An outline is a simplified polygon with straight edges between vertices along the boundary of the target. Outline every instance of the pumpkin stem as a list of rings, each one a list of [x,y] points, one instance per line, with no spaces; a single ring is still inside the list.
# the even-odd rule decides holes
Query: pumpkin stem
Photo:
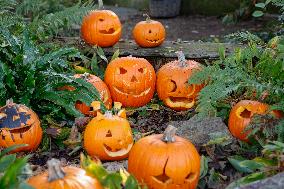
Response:
[[[52,158],[52,159],[47,162],[48,168],[48,182],[51,182],[56,180],[61,179],[65,177],[65,173],[61,167],[60,165],[60,161],[57,159]]]
[[[6,102],[6,106],[12,106],[14,103],[12,97],[10,100],[9,98]]]
[[[98,0],[98,9],[102,9],[103,7],[103,0]]]
[[[104,115],[106,118],[112,118],[113,116],[113,115],[112,111],[106,111]]]
[[[181,67],[186,67],[187,65],[186,61],[187,63],[184,53],[182,51],[179,51],[175,52],[177,55],[180,68]]]
[[[167,143],[170,143],[175,142],[175,137],[174,137],[176,133],[177,128],[171,125],[167,125],[169,126],[165,129],[162,140],[163,141]]]
[[[79,77],[85,80],[89,80],[88,79],[90,76],[90,74],[86,72]]]
[[[148,23],[152,21],[149,15],[147,14],[143,14],[143,17],[146,17],[146,22]]]

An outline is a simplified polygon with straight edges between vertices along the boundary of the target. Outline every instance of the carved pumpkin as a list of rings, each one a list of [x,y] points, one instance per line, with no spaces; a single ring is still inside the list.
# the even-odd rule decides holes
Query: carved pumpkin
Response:
[[[8,100],[5,106],[0,108],[0,146],[5,148],[13,145],[22,144],[27,144],[27,146],[18,148],[12,152],[27,151],[35,151],[41,142],[42,136],[42,129],[40,125],[40,121],[36,113],[29,108],[23,105],[13,103],[12,100]]]
[[[111,97],[110,92],[106,84],[98,77],[94,75],[87,73],[83,73],[85,74],[75,74],[74,77],[76,78],[80,78],[84,79],[88,82],[92,84],[97,90],[100,94],[100,98],[108,110],[109,109],[112,107],[112,101]],[[83,113],[83,114],[88,115],[94,116],[96,115],[96,111],[94,111],[92,107],[88,106],[84,103],[80,101],[77,101],[75,105],[76,109]],[[75,88],[71,86],[63,86],[65,87],[61,87],[60,90],[68,90],[72,91],[76,89]]]
[[[128,157],[128,154],[133,145],[133,138],[132,133],[129,122],[127,121],[126,116],[125,109],[119,111],[117,115],[113,115],[111,111],[106,111],[104,115],[98,112],[96,117],[91,120],[87,126],[84,133],[84,147],[87,152],[90,156],[96,156],[103,160],[120,160]]]
[[[201,65],[197,62],[190,60],[186,60],[183,53],[180,51],[176,53],[178,53],[178,60],[170,62],[164,65],[158,70],[157,75],[157,92],[159,97],[164,103],[168,107],[177,111],[189,109],[194,106],[197,97],[200,90],[202,89],[203,85],[189,85],[188,80],[191,76],[194,70],[198,70],[201,69]]]
[[[133,30],[133,36],[137,44],[142,47],[156,47],[162,44],[165,39],[166,33],[164,26],[159,22],[157,21],[151,20],[149,16],[147,15],[146,21],[142,21],[138,23],[137,23]]]
[[[247,138],[250,132],[249,130],[245,132],[245,129],[249,124],[254,114],[264,115],[268,113],[269,105],[256,101],[246,100],[242,100],[239,102],[231,109],[228,122],[228,126],[230,131],[233,136],[243,141],[248,142],[248,138]],[[269,112],[271,113],[277,118],[278,118],[282,117],[282,113],[279,111],[273,110],[275,111]]]
[[[110,92],[106,84],[98,77],[94,75],[84,73],[86,74],[77,74],[73,77],[79,78],[79,77],[83,78],[90,83],[97,89],[100,94],[100,97],[107,109],[110,109],[112,106],[112,101],[111,97]],[[83,114],[87,115],[91,115],[95,116],[96,114],[96,112],[91,109],[93,108],[86,105],[86,104],[79,101],[75,104],[76,109],[80,110]]]
[[[170,125],[166,130],[164,134],[157,134],[145,137],[136,142],[130,152],[128,162],[128,171],[134,175],[139,181],[146,184],[150,189],[192,189],[196,188],[198,182],[200,170],[200,157],[196,149],[192,143],[185,139],[175,135],[176,128]]]
[[[87,175],[85,170],[80,168],[71,166],[67,166],[62,168],[60,165],[60,161],[56,159],[52,159],[47,162],[48,167],[48,171],[46,171],[38,175],[32,177],[28,180],[28,184],[35,188],[36,189],[104,189],[101,185],[96,179],[92,177]]]
[[[121,57],[123,58],[118,58],[112,61],[107,67],[105,74],[105,82],[108,86],[110,90],[113,100],[116,101],[121,102],[123,106],[128,107],[138,107],[143,106],[149,102],[152,98],[154,94],[155,90],[155,84],[156,78],[155,71],[153,67],[147,60],[142,58],[128,57]]]
[[[91,45],[97,45],[101,47],[108,47],[112,46],[119,41],[119,40],[121,36],[121,24],[119,19],[117,15],[113,12],[109,10],[94,10],[96,11],[91,11],[88,15],[84,17],[83,22],[81,28],[81,35],[85,42]]]

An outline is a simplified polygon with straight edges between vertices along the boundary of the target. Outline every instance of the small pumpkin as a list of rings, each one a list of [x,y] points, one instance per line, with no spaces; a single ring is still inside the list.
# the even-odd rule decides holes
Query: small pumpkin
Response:
[[[104,115],[98,112],[96,117],[91,120],[87,126],[84,132],[84,147],[87,152],[90,156],[96,156],[103,160],[120,160],[128,157],[128,154],[133,145],[133,138],[131,128],[129,123],[126,118],[126,113],[124,108],[117,113],[117,115],[113,115],[111,111],[106,111]]]
[[[100,95],[100,97],[107,109],[110,109],[112,106],[112,101],[110,92],[106,84],[98,77],[94,75],[87,73],[83,73],[85,74],[75,74],[74,77],[76,78],[80,78],[84,79],[88,82],[90,83],[96,88]],[[94,116],[96,115],[96,111],[93,110],[91,106],[88,106],[84,103],[80,101],[77,101],[75,105],[76,109],[83,113],[84,114],[90,116]],[[65,87],[61,87],[60,90],[68,90],[72,91],[76,89],[75,88],[71,86],[63,86]]]
[[[164,65],[158,70],[157,75],[157,81],[156,85],[158,96],[164,103],[168,107],[177,111],[185,110],[189,109],[194,106],[197,97],[200,90],[202,89],[203,85],[189,85],[188,80],[191,76],[193,72],[201,69],[201,65],[197,62],[192,60],[186,60],[184,54],[180,51],[177,52],[178,60],[170,62]]]
[[[121,36],[121,31],[122,29],[121,24],[119,18],[113,11],[107,10],[94,10],[88,13],[88,15],[84,17],[81,27],[81,33],[83,40],[87,43],[91,45],[97,45],[101,47],[110,47],[117,43],[119,40]]]
[[[118,58],[114,60],[109,63],[106,69],[104,81],[108,86],[110,90],[111,95],[114,101],[121,102],[123,106],[128,107],[138,107],[146,105],[152,98],[154,94],[155,90],[155,86],[156,76],[155,71],[153,67],[147,60],[143,58],[127,57],[121,57],[123,58]]]
[[[5,106],[0,108],[0,146],[5,148],[8,147],[19,144],[27,144],[27,146],[21,147],[14,150],[13,152],[26,151],[35,151],[41,142],[42,136],[42,129],[40,125],[40,121],[36,113],[32,110],[26,106],[21,104],[15,104],[12,100],[8,100]]]
[[[46,171],[38,175],[32,177],[28,179],[27,183],[36,189],[103,189],[103,188],[99,182],[94,178],[87,175],[85,170],[77,167],[71,166],[67,166],[62,168],[60,165],[60,161],[56,159],[52,159],[47,162],[48,167],[48,171]]]
[[[241,100],[235,105],[233,107],[230,112],[229,116],[228,125],[230,131],[232,135],[240,140],[247,142],[248,142],[248,138],[247,138],[250,132],[249,130],[245,132],[246,128],[249,124],[253,116],[253,115],[257,114],[259,115],[263,115],[267,114],[269,109],[269,105],[257,101],[247,100]],[[278,118],[282,117],[282,113],[279,111],[273,110],[275,111],[269,112],[271,113],[277,118]]]
[[[194,145],[189,141],[183,138],[175,136],[176,127],[170,126],[166,129],[164,134],[157,134],[145,137],[136,142],[129,154],[128,165],[128,171],[134,175],[139,181],[146,184],[148,188],[155,189],[195,189],[198,183],[200,171],[200,157]]]
[[[144,47],[156,47],[160,45],[164,42],[166,36],[166,32],[164,27],[160,22],[149,19],[151,18],[147,15],[146,21],[142,21],[136,24],[133,30],[133,36],[135,41],[139,46]]]

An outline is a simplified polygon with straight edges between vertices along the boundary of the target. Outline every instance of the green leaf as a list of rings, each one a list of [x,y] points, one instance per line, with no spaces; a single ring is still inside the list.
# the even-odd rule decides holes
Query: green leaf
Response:
[[[254,16],[252,17],[260,17],[264,15],[264,13],[263,12],[258,10],[259,11],[254,11],[252,15]]]
[[[6,148],[0,152],[0,158],[4,156],[6,154],[18,148],[27,146],[27,144],[16,144],[18,145],[14,145]]]
[[[119,53],[119,49],[117,49],[114,53],[112,57],[110,62],[114,60],[119,57],[120,51]]]
[[[139,184],[135,178],[134,176],[130,175],[127,179],[125,185],[125,189],[139,189]]]
[[[243,177],[240,179],[229,184],[226,188],[227,189],[234,189],[240,186],[242,186],[249,183],[265,178],[265,173],[263,172],[256,172],[258,173],[253,173],[244,177]]]
[[[97,53],[101,59],[105,61],[107,64],[108,62],[108,61],[104,53],[102,48],[98,46],[96,46],[97,52]]]
[[[200,175],[200,179],[201,179],[207,175],[208,171],[208,158],[206,158],[203,154],[201,157],[201,162]]]
[[[24,182],[21,182],[18,187],[18,189],[33,189],[35,188],[31,186]]]
[[[251,173],[254,171],[250,169],[244,165],[240,164],[244,161],[246,160],[243,157],[239,156],[233,156],[229,158],[228,159],[230,163],[231,163],[234,168],[240,172],[247,173]]]
[[[0,161],[0,172],[4,172],[11,164],[13,164],[16,159],[16,155],[14,154],[9,154],[11,155],[6,155],[1,158]]]
[[[122,180],[121,176],[117,173],[111,173],[107,175],[104,179],[102,183],[104,187],[111,189],[122,189],[121,184]]]
[[[261,8],[265,8],[266,4],[264,3],[258,3],[254,5],[256,6],[255,7]]]

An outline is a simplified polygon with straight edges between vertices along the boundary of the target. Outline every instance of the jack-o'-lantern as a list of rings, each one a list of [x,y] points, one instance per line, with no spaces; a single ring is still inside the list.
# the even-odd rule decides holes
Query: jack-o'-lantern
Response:
[[[157,134],[145,137],[136,142],[130,152],[128,160],[128,171],[136,177],[141,182],[145,184],[152,189],[195,189],[198,183],[200,171],[200,157],[194,145],[189,141],[181,137],[175,136],[176,127],[170,126],[166,130],[164,134]]]
[[[89,176],[88,175],[84,169],[73,166],[67,166],[62,168],[60,165],[60,161],[56,159],[52,159],[47,162],[48,168],[48,170],[44,172],[32,177],[28,179],[27,183],[36,189],[101,189],[103,188],[96,178]]]
[[[128,154],[133,145],[133,138],[131,128],[129,123],[126,118],[126,113],[124,108],[117,113],[117,115],[113,115],[111,111],[106,111],[104,115],[98,112],[96,117],[91,120],[87,126],[84,132],[84,147],[87,152],[90,156],[96,156],[103,160],[120,160],[128,157]]]
[[[93,85],[98,91],[100,93],[100,97],[107,109],[110,109],[112,106],[112,101],[111,97],[110,92],[107,86],[100,78],[96,76],[91,74],[86,73],[84,74],[77,74],[73,77],[78,78],[82,78]],[[86,105],[86,104],[79,101],[75,104],[76,109],[80,110],[83,114],[87,115],[91,115],[95,116],[97,112],[93,111],[92,107]]]
[[[192,76],[193,71],[197,71],[201,69],[201,65],[198,62],[190,60],[186,60],[184,55],[181,51],[177,52],[178,56],[178,60],[170,62],[164,65],[158,70],[157,75],[157,81],[156,85],[157,91],[159,97],[164,103],[168,107],[177,111],[185,110],[189,109],[194,106],[197,97],[200,90],[202,89],[203,85],[188,85],[188,79]]]
[[[155,90],[155,84],[156,78],[155,71],[153,67],[147,60],[143,58],[127,57],[121,57],[123,58],[118,58],[112,61],[107,67],[105,74],[105,82],[108,86],[111,93],[112,99],[115,101],[121,102],[123,106],[128,107],[138,107],[146,105],[152,98],[154,94]]]
[[[95,11],[91,11],[88,15],[84,17],[81,27],[81,35],[85,42],[91,45],[97,45],[101,47],[108,47],[112,46],[120,40],[122,27],[118,16],[113,12],[109,10],[93,10]]]
[[[12,100],[8,100],[5,106],[0,108],[0,147],[8,147],[19,144],[27,144],[27,146],[21,147],[14,150],[13,152],[26,151],[35,151],[41,142],[42,136],[42,129],[40,125],[40,121],[36,113],[29,108],[21,104],[15,104]]]
[[[257,101],[247,100],[242,100],[239,102],[231,109],[228,122],[228,126],[230,131],[233,136],[243,141],[248,142],[248,138],[247,138],[250,132],[250,130],[246,130],[246,128],[249,124],[254,114],[264,115],[270,113],[276,117],[277,118],[278,118],[282,117],[282,113],[279,111],[273,110],[275,111],[269,112],[268,112],[269,108],[269,105]]]
[[[132,33],[136,43],[140,46],[143,47],[156,47],[162,44],[165,39],[166,33],[164,26],[159,22],[157,21],[151,20],[149,16],[147,15],[146,21],[142,21],[136,24],[136,25],[134,28]]]
[[[110,92],[106,84],[98,77],[94,75],[87,73],[83,73],[85,74],[77,74],[73,76],[76,78],[81,78],[85,80],[90,83],[96,88],[100,95],[100,97],[107,109],[110,109],[112,106],[112,101],[111,97]],[[91,106],[88,106],[84,103],[80,101],[77,101],[75,105],[76,109],[83,113],[84,114],[90,116],[95,116],[96,114],[96,113]],[[68,90],[72,91],[76,89],[75,88],[71,86],[63,86],[65,87],[61,87],[60,90]]]

